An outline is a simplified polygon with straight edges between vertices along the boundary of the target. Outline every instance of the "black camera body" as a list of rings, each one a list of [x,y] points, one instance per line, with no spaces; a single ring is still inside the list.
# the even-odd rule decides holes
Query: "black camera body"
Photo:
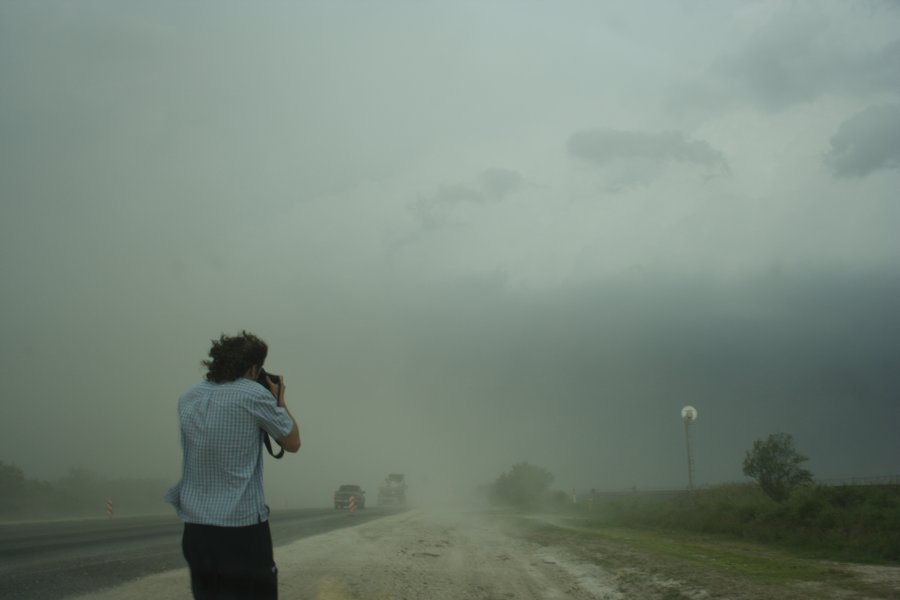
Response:
[[[276,385],[280,384],[280,376],[266,372],[263,368],[260,368],[256,382],[263,386],[265,389],[269,390],[269,380]]]

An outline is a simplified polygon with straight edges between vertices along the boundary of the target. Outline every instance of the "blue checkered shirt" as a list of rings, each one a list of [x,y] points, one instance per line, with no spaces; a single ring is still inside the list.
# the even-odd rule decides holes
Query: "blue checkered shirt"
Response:
[[[219,383],[204,381],[194,386],[181,396],[178,403],[183,459],[181,480],[166,493],[165,499],[174,505],[178,515],[184,522],[231,527],[251,525],[267,520],[269,515],[263,492],[263,457],[262,450],[263,430],[275,439],[282,439],[292,431],[293,421],[285,409],[279,406],[271,393],[261,385],[248,379],[241,378],[231,382]]]

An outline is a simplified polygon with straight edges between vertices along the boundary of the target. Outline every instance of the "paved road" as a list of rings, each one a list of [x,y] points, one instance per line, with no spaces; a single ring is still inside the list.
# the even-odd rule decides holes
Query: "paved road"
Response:
[[[186,566],[181,554],[180,543],[182,524],[173,516],[139,517],[0,525],[0,598],[7,600],[41,600],[88,593],[140,577]],[[362,523],[392,513],[384,510],[368,508],[350,515],[346,512],[329,509],[311,509],[273,512],[271,518],[273,541],[276,547],[304,537]]]

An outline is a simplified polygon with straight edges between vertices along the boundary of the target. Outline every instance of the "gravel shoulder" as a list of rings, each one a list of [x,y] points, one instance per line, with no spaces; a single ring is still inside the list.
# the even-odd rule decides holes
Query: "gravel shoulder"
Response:
[[[721,558],[737,552],[733,547],[711,546],[707,556],[683,556],[648,546],[641,539],[631,540],[624,534],[599,535],[548,521],[529,521],[474,513],[409,511],[348,528],[313,536],[276,548],[281,598],[321,600],[394,600],[605,599],[641,598],[662,600],[725,598],[737,600],[753,598],[900,598],[900,568],[854,567],[809,561],[804,567],[827,575],[823,580],[801,578],[773,581],[723,565]],[[187,569],[178,569],[84,596],[83,600],[178,599],[190,599]]]

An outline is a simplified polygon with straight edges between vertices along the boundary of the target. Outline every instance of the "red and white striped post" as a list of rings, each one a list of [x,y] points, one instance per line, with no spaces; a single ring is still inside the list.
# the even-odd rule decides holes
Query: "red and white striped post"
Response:
[[[108,518],[112,518],[113,516],[113,503],[111,499],[107,499],[105,505]]]
[[[352,514],[355,512],[356,508],[356,497],[355,495],[351,495],[349,500],[348,507],[349,512]]]

